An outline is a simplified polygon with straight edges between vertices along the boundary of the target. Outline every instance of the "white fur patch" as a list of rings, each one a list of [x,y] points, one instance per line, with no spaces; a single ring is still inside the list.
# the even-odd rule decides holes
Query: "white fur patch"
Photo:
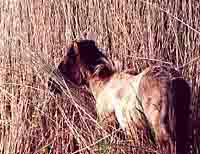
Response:
[[[139,105],[138,96],[138,91],[140,82],[142,78],[146,71],[143,71],[143,72],[139,74],[136,76],[131,76],[133,77],[129,80],[124,79],[120,80],[113,80],[107,83],[104,88],[99,94],[96,98],[97,103],[96,105],[97,111],[98,113],[109,112],[115,112],[115,114],[120,126],[124,131],[128,126],[128,122],[132,119],[133,121],[137,121],[139,117],[138,112],[136,109],[137,108],[141,109],[141,105]],[[121,89],[124,90],[121,97],[118,95]],[[126,83],[129,82],[128,84]]]
[[[121,102],[118,98],[114,97],[113,96],[114,99],[112,101],[113,108],[115,112],[116,117],[119,123],[121,128],[124,130],[125,130],[126,126],[126,119],[124,114],[123,113],[121,106],[120,107],[121,103],[120,105]]]
[[[128,123],[128,120],[129,122],[131,118],[132,119],[134,120],[136,117],[136,120],[138,116],[135,116],[131,117],[131,115],[135,115],[137,114],[136,107],[140,109],[139,103],[138,100],[138,91],[140,82],[145,72],[143,72],[136,76],[134,76],[135,78],[134,80],[128,81],[126,82],[130,82],[131,85],[129,86],[132,88],[127,88],[126,94],[122,100],[117,98],[118,97],[112,97],[116,99],[112,101],[112,103],[116,116],[117,119],[120,125],[120,126],[123,130],[127,127]],[[127,100],[125,99],[128,98],[131,97],[135,99]]]

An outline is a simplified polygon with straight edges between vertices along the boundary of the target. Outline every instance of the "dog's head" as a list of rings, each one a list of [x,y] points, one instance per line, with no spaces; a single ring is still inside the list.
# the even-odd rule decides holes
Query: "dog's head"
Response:
[[[80,68],[80,56],[78,50],[78,49],[75,43],[71,43],[66,49],[65,47],[65,52],[63,61],[59,64],[58,68],[61,73],[66,81],[67,80],[68,80],[77,85],[81,85],[82,80]]]
[[[74,42],[77,50],[76,50],[80,57],[80,62],[81,68],[85,68],[83,70],[87,72],[89,72],[90,75],[96,75],[100,77],[104,77],[110,75],[115,70],[113,66],[114,66],[110,59],[106,56],[106,54],[101,51],[97,46],[95,40],[85,36],[85,38],[83,38],[79,41]]]
[[[73,42],[64,49],[64,54],[63,61],[59,64],[57,69],[55,69],[53,73],[57,75],[58,74],[63,80],[64,78],[65,83],[71,83],[77,86],[80,86],[84,84],[85,82],[85,80],[83,78],[83,74],[81,73],[80,66],[80,57],[76,43]],[[55,94],[60,93],[60,94],[62,93],[61,86],[63,86],[59,84],[51,78],[50,78],[48,82],[48,86],[50,90],[50,91],[54,91]]]
[[[96,44],[95,40],[88,37],[86,38],[82,38],[81,40],[77,41],[72,41],[69,46],[65,48],[65,52],[63,60],[59,65],[57,70],[54,71],[59,72],[60,72],[66,83],[67,81],[71,82],[74,84],[79,86],[84,84],[87,85],[87,78],[91,77],[92,75],[96,75],[101,78],[107,77],[108,76],[113,73],[115,69],[114,70],[113,64],[109,58],[101,51],[99,49]],[[60,93],[60,89],[55,87],[59,87],[58,84],[55,84],[55,80],[53,83],[51,77],[49,81],[49,86],[51,91],[53,90],[56,92]]]

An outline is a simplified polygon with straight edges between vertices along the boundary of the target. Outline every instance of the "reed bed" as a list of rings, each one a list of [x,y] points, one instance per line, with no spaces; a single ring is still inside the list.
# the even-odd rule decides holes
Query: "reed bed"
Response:
[[[195,120],[200,119],[200,8],[200,2],[196,1],[180,0],[154,0],[81,0],[0,0],[0,6],[0,102],[0,153],[11,154],[32,153],[36,154],[65,153],[72,153],[76,145],[71,143],[77,142],[79,145],[79,153],[97,153],[101,154],[114,153],[155,154],[162,153],[159,148],[140,139],[135,139],[134,144],[127,140],[121,138],[115,133],[119,131],[115,129],[113,134],[108,134],[100,127],[95,111],[95,103],[93,98],[84,88],[68,87],[63,96],[55,96],[48,91],[47,81],[51,74],[63,57],[63,49],[69,41],[80,38],[81,33],[91,31],[97,33],[97,42],[100,48],[104,49],[109,57],[119,60],[122,69],[134,68],[137,73],[146,67],[153,64],[172,65],[181,71],[186,79],[191,83],[192,91],[191,119]],[[200,129],[197,127],[192,127],[190,142],[190,153],[195,154],[200,154]],[[55,79],[64,84],[61,78],[55,75]]]

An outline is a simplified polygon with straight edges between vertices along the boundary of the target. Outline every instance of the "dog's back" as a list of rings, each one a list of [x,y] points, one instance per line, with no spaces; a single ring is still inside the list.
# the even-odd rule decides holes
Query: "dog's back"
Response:
[[[174,69],[166,67],[158,66],[154,66],[156,67],[151,67],[150,71],[145,74],[141,81],[139,91],[140,91],[139,95],[141,96],[145,114],[151,123],[154,130],[156,134],[158,141],[163,144],[169,143],[172,147],[175,152],[180,153],[184,154],[185,150],[188,130],[187,128],[189,117],[190,95],[191,97],[189,84],[182,78],[179,72]]]

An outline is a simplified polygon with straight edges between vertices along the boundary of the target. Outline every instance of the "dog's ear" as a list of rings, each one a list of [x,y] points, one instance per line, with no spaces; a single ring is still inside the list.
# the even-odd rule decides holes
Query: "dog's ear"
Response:
[[[109,68],[111,67],[107,67],[107,66],[103,64],[98,64],[100,65],[96,66],[95,71],[93,75],[97,75],[99,78],[103,79],[112,74],[114,72]]]

